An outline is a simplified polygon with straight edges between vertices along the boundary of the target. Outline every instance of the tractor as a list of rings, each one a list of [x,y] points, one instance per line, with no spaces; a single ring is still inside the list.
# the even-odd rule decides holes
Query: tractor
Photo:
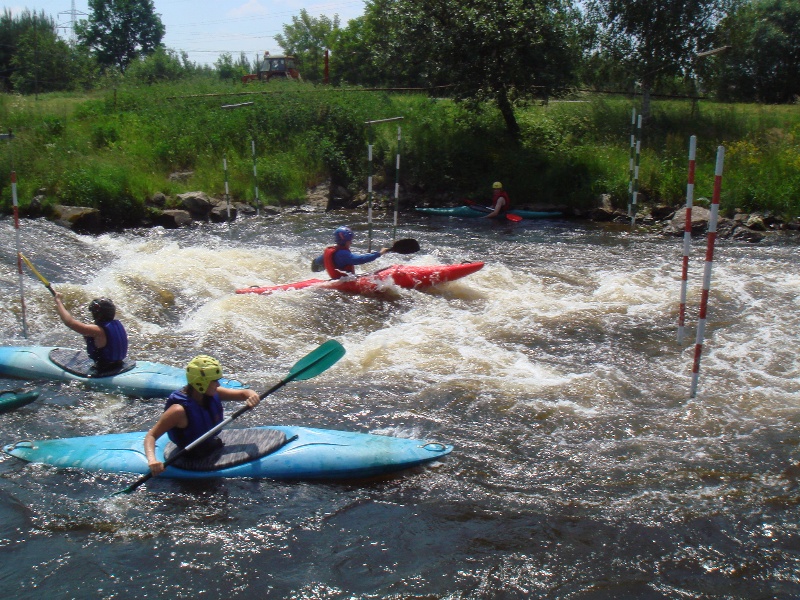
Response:
[[[282,78],[287,79],[302,80],[301,76],[296,68],[294,56],[270,56],[268,52],[265,52],[263,61],[259,64],[257,73],[244,75],[241,81],[246,84],[250,81],[260,81],[267,82],[274,78]]]

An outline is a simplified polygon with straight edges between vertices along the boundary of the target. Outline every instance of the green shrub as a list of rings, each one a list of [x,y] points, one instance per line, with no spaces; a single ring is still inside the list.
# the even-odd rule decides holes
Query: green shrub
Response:
[[[64,174],[59,195],[60,203],[71,206],[81,206],[99,209],[104,220],[112,226],[127,226],[137,224],[145,214],[143,201],[138,200],[132,192],[127,169],[123,166],[96,164],[90,164],[85,166],[80,166]]]

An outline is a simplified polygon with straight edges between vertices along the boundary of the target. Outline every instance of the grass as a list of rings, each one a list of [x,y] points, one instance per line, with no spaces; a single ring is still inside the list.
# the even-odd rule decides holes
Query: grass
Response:
[[[372,141],[374,181],[395,182],[398,126],[402,129],[400,178],[403,189],[437,199],[488,198],[492,181],[501,180],[518,204],[593,207],[601,194],[608,194],[619,208],[628,205],[631,100],[592,97],[580,102],[518,105],[516,114],[522,130],[521,140],[509,139],[497,109],[484,105],[472,111],[447,99],[434,99],[422,94],[394,94],[320,87],[296,82],[245,85],[204,81],[126,87],[79,95],[0,96],[0,123],[16,137],[0,144],[0,169],[17,170],[19,201],[23,214],[35,195],[44,195],[45,202],[96,207],[121,224],[134,223],[146,213],[146,200],[159,191],[172,198],[179,193],[198,189],[221,198],[225,187],[224,157],[232,199],[254,203],[252,142],[255,146],[260,203],[300,204],[308,188],[328,179],[353,191],[366,187],[368,173],[367,144]],[[717,146],[726,147],[721,204],[722,211],[770,211],[787,219],[800,215],[800,113],[793,107],[656,101],[642,131],[639,186],[641,203],[681,205],[685,202],[689,135],[698,136],[695,198],[712,196]],[[0,210],[10,211],[12,190],[6,177],[0,186]],[[191,171],[195,174],[186,182],[171,181],[168,176],[175,171]],[[402,117],[402,121],[366,126],[365,121]]]

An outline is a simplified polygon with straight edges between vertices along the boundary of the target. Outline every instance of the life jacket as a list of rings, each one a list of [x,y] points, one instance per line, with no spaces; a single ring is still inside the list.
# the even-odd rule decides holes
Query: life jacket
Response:
[[[184,448],[216,426],[223,420],[223,411],[222,404],[217,393],[213,396],[205,396],[206,406],[201,405],[190,397],[183,391],[172,392],[165,404],[165,410],[175,404],[180,404],[186,412],[189,425],[185,428],[173,428],[167,431],[170,440],[180,448]],[[201,456],[219,447],[221,441],[214,435],[198,446],[192,449],[191,454],[195,456]]]
[[[334,246],[328,246],[323,253],[323,260],[325,268],[329,276],[333,279],[340,279],[345,273],[355,274],[355,269],[353,265],[348,265],[342,268],[338,268],[335,264],[334,257],[335,252],[341,248]]]
[[[111,367],[121,363],[127,357],[128,345],[128,339],[126,331],[120,320],[115,320],[97,323],[104,331],[106,336],[106,345],[102,348],[97,348],[93,337],[85,336],[87,350],[87,354],[94,360],[98,367],[104,368]]]
[[[492,201],[492,211],[496,206],[498,198],[502,197],[505,201],[502,210],[501,208],[501,213],[505,212],[510,210],[511,204],[510,198],[507,192],[503,190],[495,190],[493,194]]]

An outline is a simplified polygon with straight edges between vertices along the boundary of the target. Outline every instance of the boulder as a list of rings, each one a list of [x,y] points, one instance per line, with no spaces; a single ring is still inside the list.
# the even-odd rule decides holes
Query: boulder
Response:
[[[98,209],[87,207],[80,207],[66,206],[57,204],[53,206],[53,219],[57,224],[71,229],[77,232],[99,232],[103,230],[103,225],[101,213]]]
[[[702,206],[693,206],[691,213],[691,229],[692,233],[703,233],[707,228],[710,217],[710,211]],[[678,235],[682,234],[685,230],[686,226],[686,206],[675,212],[668,225],[668,230]]]
[[[176,229],[182,227],[188,227],[192,225],[193,219],[188,211],[177,209],[167,209],[162,211],[154,217],[152,221],[155,226],[161,226],[166,229]]]
[[[176,195],[182,207],[190,213],[194,219],[206,220],[216,204],[205,192],[196,191]]]

